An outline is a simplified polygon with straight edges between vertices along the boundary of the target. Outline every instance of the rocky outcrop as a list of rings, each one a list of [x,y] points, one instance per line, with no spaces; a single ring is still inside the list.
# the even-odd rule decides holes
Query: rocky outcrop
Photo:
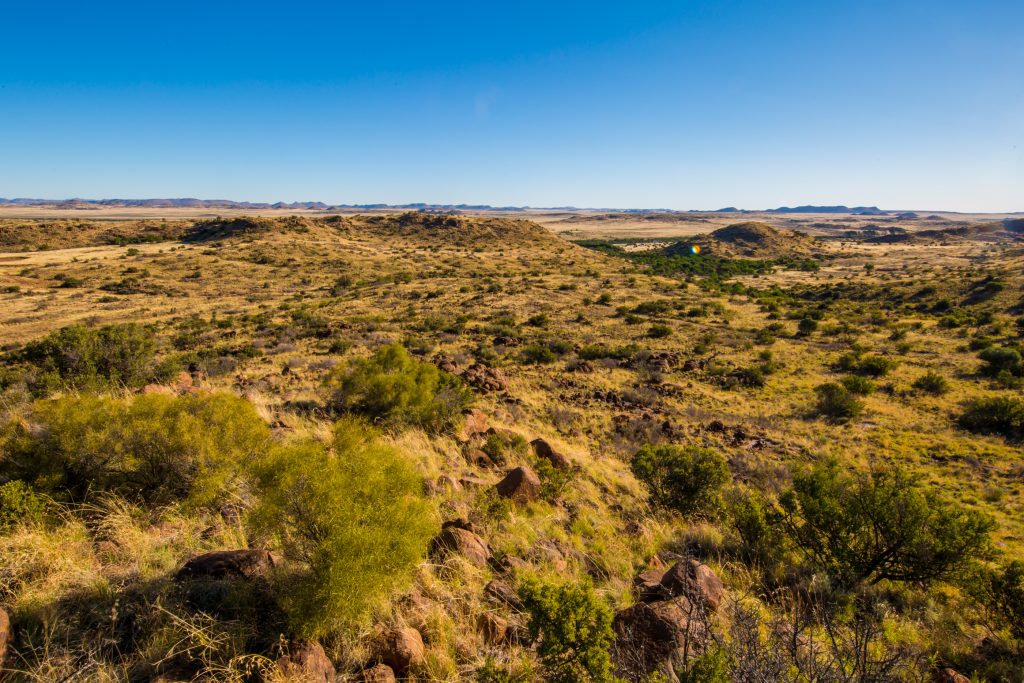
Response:
[[[396,677],[392,668],[384,664],[378,664],[363,671],[361,675],[361,680],[365,683],[395,683]]]
[[[405,675],[411,667],[419,666],[423,663],[425,652],[424,644],[420,632],[410,627],[402,627],[386,631],[381,639],[379,651],[381,662],[389,667],[399,676]]]
[[[336,675],[335,668],[326,654],[322,646],[316,642],[293,643],[289,646],[288,651],[277,660],[278,669],[290,680],[298,680],[311,683],[333,683]]]
[[[684,559],[675,563],[663,576],[660,583],[670,596],[683,596],[687,598],[693,603],[711,612],[716,611],[721,603],[725,591],[723,583],[715,573],[706,565],[692,559]]]
[[[654,603],[641,603],[620,611],[614,616],[613,627],[616,638],[612,652],[612,658],[620,675],[629,680],[645,680],[653,674],[660,674],[675,681],[672,664],[681,648],[691,645],[693,651],[699,651],[705,639],[705,632],[701,621],[693,619],[695,607],[683,597],[672,600]]]
[[[557,451],[545,440],[541,438],[537,438],[530,442],[530,445],[537,458],[547,460],[551,465],[557,469],[570,469],[572,465],[571,461],[565,456]]]
[[[278,563],[272,554],[264,550],[239,549],[235,550],[216,551],[202,554],[189,559],[175,576],[175,580],[200,579],[249,579],[266,578]]]
[[[485,540],[478,535],[469,530],[456,525],[446,525],[430,544],[430,555],[438,559],[451,554],[459,555],[478,567],[485,567],[492,554]]]
[[[541,484],[539,477],[530,469],[526,467],[517,467],[509,472],[502,481],[496,485],[495,489],[499,495],[517,504],[523,505],[537,500],[540,496]]]

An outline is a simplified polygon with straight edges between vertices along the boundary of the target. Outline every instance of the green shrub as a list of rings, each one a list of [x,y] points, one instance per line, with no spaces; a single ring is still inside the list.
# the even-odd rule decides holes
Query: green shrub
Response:
[[[22,480],[12,480],[0,486],[0,533],[6,532],[15,527],[22,524],[38,524],[44,519],[47,507],[46,501]]]
[[[941,395],[949,392],[949,383],[943,376],[933,371],[928,371],[913,382],[912,387],[917,390],[932,395]]]
[[[1024,400],[1007,396],[975,398],[968,402],[958,420],[960,426],[974,432],[995,433],[1014,438],[1024,437]]]
[[[863,413],[864,405],[851,391],[841,384],[831,383],[825,383],[815,388],[817,396],[816,412],[830,420],[842,423],[854,419]]]
[[[852,587],[862,582],[874,584],[882,580],[913,582],[947,579],[977,560],[987,557],[991,553],[990,535],[995,525],[990,518],[923,487],[916,478],[895,468],[878,470],[869,474],[843,472],[835,460],[794,474],[792,487],[779,498],[788,537],[809,562],[826,571],[843,585]]]
[[[414,360],[400,343],[381,347],[369,358],[352,360],[349,364],[335,371],[328,377],[327,386],[332,392],[332,405],[336,410],[362,415],[387,426],[417,426],[433,433],[439,433],[453,428],[461,418],[462,411],[471,404],[471,394],[457,377],[442,371],[430,364]]]
[[[818,329],[818,321],[812,318],[806,317],[800,320],[798,324],[798,333],[802,336],[808,336]]]
[[[692,446],[662,445],[646,445],[636,452],[631,460],[631,470],[649,491],[652,504],[689,515],[711,512],[718,508],[721,489],[728,482],[730,474],[727,463],[719,453],[711,449]]]
[[[152,330],[136,323],[128,323],[94,328],[78,325],[63,328],[38,341],[28,344],[22,352],[22,357],[40,369],[43,374],[55,378],[50,384],[63,383],[76,388],[90,388],[118,385],[138,387],[153,379],[152,366],[155,350]]]
[[[995,377],[1001,372],[1008,372],[1016,377],[1024,374],[1024,366],[1020,352],[1016,349],[1007,347],[990,347],[983,350],[978,356],[984,363],[980,370],[982,374]]]
[[[868,378],[857,375],[849,375],[841,379],[840,382],[844,388],[851,393],[862,396],[869,395],[875,391],[876,387],[874,383]]]
[[[528,364],[549,364],[554,362],[558,357],[556,353],[546,345],[537,343],[532,343],[523,347],[521,354],[522,362]]]
[[[295,632],[305,637],[317,637],[360,622],[395,590],[409,581],[412,570],[424,558],[429,540],[438,531],[434,512],[425,496],[422,479],[407,458],[378,439],[372,427],[354,418],[344,418],[335,425],[331,451],[313,440],[272,449],[255,469],[259,501],[250,516],[250,526],[258,533],[277,538],[286,557],[304,565],[306,571],[282,578],[282,602]]]
[[[647,336],[651,338],[665,338],[671,335],[673,331],[670,326],[663,324],[654,324],[647,330]]]
[[[545,671],[545,679],[554,683],[611,683],[615,680],[611,672],[611,661],[609,650],[614,640],[611,608],[597,596],[589,582],[578,584],[568,583],[560,585],[544,584],[534,581],[526,581],[520,591],[524,605],[529,615],[528,627],[530,635],[537,643],[537,652]]]
[[[182,499],[193,505],[207,505],[223,500],[238,490],[247,465],[264,450],[270,437],[269,429],[249,402],[229,394],[217,393],[177,397],[160,394],[142,395],[124,399],[86,395],[36,402],[28,419],[32,424],[13,423],[4,430],[2,449],[7,455],[0,464],[0,472],[7,478],[23,480],[39,490],[77,502],[98,493],[113,492],[157,506]]]
[[[1014,638],[1024,641],[1024,564],[1020,561],[1013,561],[998,570],[986,569],[979,572],[969,587],[970,591],[988,611],[998,625],[1005,626]]]
[[[735,490],[728,500],[728,514],[729,522],[740,538],[742,558],[749,563],[762,566],[770,565],[782,552],[784,539],[779,523],[778,511],[756,491],[743,492]]]

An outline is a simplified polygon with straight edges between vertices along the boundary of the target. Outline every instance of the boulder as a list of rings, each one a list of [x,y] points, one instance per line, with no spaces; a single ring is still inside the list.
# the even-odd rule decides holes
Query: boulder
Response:
[[[515,610],[522,610],[523,604],[516,590],[508,583],[499,579],[494,579],[485,585],[484,590],[485,596],[494,603],[506,605]]]
[[[0,608],[0,667],[4,663],[12,634],[11,622],[8,613],[2,608]]]
[[[661,580],[661,584],[670,596],[684,596],[694,603],[703,607],[707,610],[713,612],[717,610],[723,599],[725,590],[722,582],[708,566],[692,559],[683,559],[678,561],[666,572]]]
[[[480,536],[470,531],[452,525],[444,528],[431,542],[430,550],[432,556],[442,556],[453,553],[463,556],[474,565],[481,567],[486,565],[491,556],[487,543]]]
[[[287,653],[281,656],[277,661],[278,669],[290,679],[299,680],[311,683],[333,683],[336,675],[335,668],[327,656],[321,645],[316,642],[301,642],[289,644]]]
[[[260,578],[266,578],[277,564],[277,560],[268,551],[262,550],[239,549],[235,550],[216,551],[202,554],[189,559],[175,576],[176,581],[202,578],[209,579],[225,579],[229,578],[250,580]]]
[[[615,640],[612,650],[612,659],[620,675],[629,680],[644,680],[653,674],[659,673],[673,681],[672,663],[680,649],[687,644],[692,645],[690,652],[697,652],[704,641],[704,630],[700,623],[689,619],[694,607],[684,598],[648,604],[640,603],[616,613],[613,622]]]
[[[952,668],[945,667],[936,669],[933,678],[935,683],[971,683],[971,679]]]
[[[477,437],[485,434],[488,428],[486,415],[480,409],[471,409],[464,411],[464,421],[459,436],[461,441],[469,441]]]
[[[384,635],[381,642],[380,658],[383,663],[393,669],[396,675],[401,676],[405,675],[411,667],[422,665],[424,660],[425,650],[421,635],[416,629],[408,627],[390,629]]]
[[[468,463],[478,467],[486,469],[494,467],[495,464],[489,455],[481,449],[477,448],[471,448],[466,451],[465,456]]]
[[[530,442],[530,444],[536,457],[549,461],[554,468],[559,469],[570,469],[572,465],[571,461],[567,457],[553,449],[549,443],[540,437]]]
[[[392,668],[384,664],[378,664],[363,671],[361,675],[361,680],[365,683],[395,683],[396,677]]]
[[[474,363],[467,368],[461,375],[462,379],[470,386],[482,393],[502,392],[507,390],[508,382],[504,374],[500,369],[488,367],[478,363]]]
[[[487,644],[491,646],[497,646],[503,643],[507,640],[509,633],[509,621],[506,619],[492,612],[485,612],[479,616],[477,623],[477,627]]]
[[[502,481],[496,485],[495,489],[500,496],[507,498],[518,504],[525,504],[536,500],[540,497],[541,482],[537,475],[530,469],[526,467],[518,467],[508,472]]]
[[[662,584],[662,580],[665,574],[665,570],[655,569],[648,569],[637,575],[634,580],[634,586],[638,599],[644,602],[653,602],[667,599],[671,596]]]

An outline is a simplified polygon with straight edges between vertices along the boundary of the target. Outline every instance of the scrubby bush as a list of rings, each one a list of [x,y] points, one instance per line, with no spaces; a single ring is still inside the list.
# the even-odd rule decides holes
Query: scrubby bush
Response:
[[[370,426],[354,418],[344,418],[335,425],[331,451],[313,440],[275,448],[254,468],[260,500],[251,515],[250,524],[257,533],[277,538],[286,557],[305,565],[305,572],[282,579],[283,604],[297,633],[312,638],[358,622],[409,579],[412,570],[425,555],[428,541],[437,531],[436,517],[425,496],[422,479],[407,458],[393,448],[382,443]]]
[[[665,338],[671,335],[673,331],[670,326],[663,324],[654,324],[647,330],[647,336],[651,338]]]
[[[1013,561],[998,569],[982,569],[970,584],[969,589],[989,613],[997,625],[1006,627],[1014,638],[1024,640],[1024,564],[1020,561]]]
[[[849,375],[839,380],[844,388],[851,393],[862,396],[870,395],[875,391],[876,387],[874,383],[869,378],[856,375]]]
[[[864,405],[851,391],[841,384],[831,383],[827,383],[817,386],[815,390],[817,396],[816,412],[833,421],[842,423],[854,419],[863,413]]]
[[[615,680],[611,672],[610,648],[614,640],[611,608],[599,598],[590,583],[555,585],[526,580],[520,591],[524,605],[529,615],[528,627],[530,635],[537,643],[537,652],[545,671],[545,679],[554,683],[611,683]]]
[[[693,446],[661,445],[646,445],[634,454],[630,463],[632,472],[648,489],[652,504],[688,515],[707,513],[715,510],[719,506],[721,488],[729,481],[730,473],[725,459],[715,450]]]
[[[369,358],[352,360],[348,365],[338,368],[328,377],[327,386],[332,393],[331,401],[335,410],[362,415],[387,426],[415,425],[436,434],[453,428],[461,417],[462,411],[471,404],[471,394],[458,378],[431,365],[415,360],[401,344],[392,344],[381,348]]]
[[[843,472],[836,461],[830,461],[794,474],[792,487],[780,497],[782,520],[790,539],[808,561],[826,571],[843,585],[852,587],[862,582],[874,584],[884,580],[914,582],[947,579],[991,552],[990,535],[995,525],[989,516],[969,509],[926,488],[914,477],[894,468],[877,470],[869,474]]]
[[[38,341],[28,344],[22,352],[22,358],[36,366],[43,373],[39,383],[46,389],[64,384],[77,388],[93,388],[111,385],[140,386],[154,379],[153,363],[155,352],[153,331],[137,323],[127,323],[94,328],[78,325],[63,328]]]
[[[928,371],[913,382],[912,387],[921,392],[933,395],[941,395],[949,392],[949,383],[943,376],[933,371]]]
[[[1,448],[7,455],[0,464],[0,472],[6,478],[23,480],[35,488],[72,501],[82,501],[97,493],[112,492],[158,505],[183,499],[192,505],[207,505],[223,500],[239,490],[245,469],[265,448],[270,436],[268,428],[249,402],[229,394],[219,393],[177,397],[160,394],[142,395],[124,399],[91,395],[73,396],[36,402],[26,422],[13,422],[4,429]]]
[[[855,352],[842,355],[835,365],[838,370],[864,376],[877,377],[885,376],[898,364],[896,360],[875,354],[861,355]]]
[[[5,532],[21,524],[38,524],[44,519],[47,507],[46,501],[22,480],[12,480],[0,486],[0,533]]]
[[[984,363],[980,370],[982,374],[993,377],[997,376],[1002,372],[1007,372],[1014,376],[1024,375],[1024,366],[1020,352],[1014,348],[993,346],[985,349],[978,356]]]
[[[744,491],[734,490],[728,498],[728,520],[739,537],[741,555],[746,562],[762,566],[768,565],[779,556],[784,545],[784,535],[782,531],[778,512],[775,507],[756,491]]]
[[[966,404],[963,412],[958,419],[960,426],[971,431],[995,433],[1014,438],[1021,438],[1024,434],[1024,400],[1008,396],[974,398]]]

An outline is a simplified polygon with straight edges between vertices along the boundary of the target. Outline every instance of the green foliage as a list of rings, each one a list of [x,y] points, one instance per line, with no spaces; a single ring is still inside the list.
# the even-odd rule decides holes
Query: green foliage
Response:
[[[661,445],[646,445],[634,454],[630,463],[632,472],[648,489],[653,504],[687,515],[710,513],[719,507],[721,489],[729,480],[730,475],[728,466],[724,458],[715,450],[693,446]]]
[[[96,388],[114,385],[133,387],[141,386],[153,378],[152,366],[155,350],[153,331],[137,323],[127,323],[94,328],[78,325],[63,328],[38,341],[28,344],[22,352],[22,358],[36,366],[43,373],[42,389],[54,388],[62,383],[75,388]]]
[[[928,371],[913,382],[912,387],[916,390],[933,395],[941,395],[949,392],[949,383],[943,376],[934,371]]]
[[[6,532],[19,525],[26,524],[38,524],[44,519],[47,509],[47,502],[29,486],[21,480],[12,480],[0,486],[0,532]]]
[[[874,383],[869,378],[856,375],[850,375],[842,378],[840,381],[843,387],[851,393],[862,396],[869,395],[875,391],[876,387]]]
[[[818,329],[818,321],[812,318],[807,317],[800,319],[798,326],[798,333],[803,336],[808,336]]]
[[[462,411],[471,404],[471,394],[458,378],[442,371],[432,365],[415,360],[401,344],[392,344],[379,349],[370,358],[353,360],[330,375],[326,385],[332,392],[332,405],[337,410],[362,415],[388,426],[417,426],[433,433],[439,433],[453,428],[461,418]]]
[[[1015,560],[998,569],[985,569],[980,571],[969,587],[970,591],[988,611],[998,625],[1006,627],[1014,638],[1024,641],[1024,563]]]
[[[276,537],[287,557],[305,566],[306,572],[283,578],[282,600],[295,632],[305,637],[317,637],[360,622],[395,590],[409,581],[412,570],[424,558],[429,540],[437,531],[436,516],[425,496],[422,479],[407,458],[393,448],[381,443],[372,427],[354,418],[344,418],[335,425],[331,450],[312,440],[272,449],[254,469],[260,500],[250,516],[250,525],[259,533]]]
[[[724,649],[713,649],[697,657],[691,661],[686,669],[681,671],[676,671],[680,683],[731,683],[732,679],[729,674],[729,659],[728,652]]]
[[[534,580],[525,582],[520,591],[524,605],[530,616],[528,626],[531,637],[538,642],[537,653],[544,667],[547,680],[553,683],[575,683],[580,682],[613,683],[609,650],[614,639],[611,608],[597,596],[589,582],[578,584],[569,583],[558,585],[540,583]]]
[[[791,540],[810,562],[826,571],[844,585],[854,586],[862,582],[877,583],[882,580],[917,582],[946,579],[990,553],[990,535],[995,525],[991,519],[923,487],[916,478],[897,469],[881,469],[870,474],[841,472],[837,462],[830,461],[794,475],[792,488],[780,498],[784,525]]]
[[[855,352],[842,355],[835,365],[838,370],[864,376],[879,377],[886,375],[898,364],[896,360],[875,354],[861,355]]]
[[[785,538],[779,523],[779,514],[775,507],[756,491],[734,491],[728,500],[728,515],[730,523],[740,538],[742,558],[748,563],[761,566],[769,566],[781,553],[784,546]]]
[[[182,499],[192,505],[214,504],[237,492],[246,467],[265,448],[270,436],[268,428],[249,402],[229,394],[219,393],[177,397],[160,394],[142,395],[124,399],[86,395],[36,402],[29,417],[31,424],[13,422],[3,431],[2,450],[7,454],[0,465],[2,476],[26,481],[36,489],[77,502],[99,493],[113,492],[157,506]]]
[[[1021,354],[1016,348],[994,346],[982,350],[978,357],[985,363],[980,370],[982,374],[993,377],[997,376],[1002,372],[1008,372],[1014,376],[1021,376],[1024,372],[1024,365]]]
[[[995,433],[1014,438],[1024,438],[1024,400],[1008,396],[974,398],[967,402],[963,411],[958,420],[961,427],[974,432]]]
[[[864,407],[863,403],[848,389],[844,385],[835,383],[826,383],[816,387],[815,391],[817,395],[816,412],[821,415],[835,422],[843,423],[854,419],[863,413]]]
[[[664,338],[670,336],[673,331],[670,326],[663,324],[654,324],[647,330],[647,336],[651,338]]]

